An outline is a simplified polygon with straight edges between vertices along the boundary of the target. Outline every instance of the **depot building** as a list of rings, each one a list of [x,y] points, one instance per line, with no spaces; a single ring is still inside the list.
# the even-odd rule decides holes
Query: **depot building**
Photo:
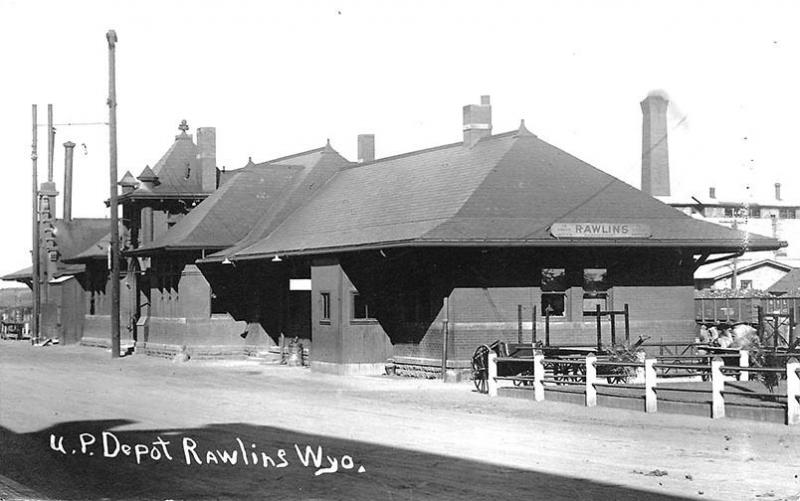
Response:
[[[694,219],[544,141],[521,124],[516,130],[493,135],[489,97],[484,95],[480,104],[464,106],[463,138],[458,142],[380,159],[360,154],[362,162],[342,165],[321,185],[294,199],[293,211],[264,212],[246,239],[233,246],[195,261],[218,300],[236,320],[260,325],[269,339],[276,340],[281,333],[291,332],[310,345],[312,369],[340,373],[381,373],[388,360],[412,371],[436,371],[444,354],[452,368],[466,367],[476,346],[499,339],[515,342],[521,327],[528,342],[535,326],[540,334],[548,323],[552,345],[593,346],[596,340],[596,320],[591,311],[629,309],[631,336],[646,336],[653,342],[692,342],[696,334],[693,304],[693,273],[699,265],[750,250],[779,249],[780,242]],[[660,153],[652,122],[660,120],[658,96],[650,96],[641,104],[645,114],[645,156]],[[658,179],[646,157],[648,179]]]

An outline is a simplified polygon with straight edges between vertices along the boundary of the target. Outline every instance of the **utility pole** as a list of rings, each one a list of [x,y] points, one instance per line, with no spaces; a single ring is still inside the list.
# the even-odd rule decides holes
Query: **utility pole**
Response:
[[[109,109],[110,176],[110,210],[111,214],[110,223],[111,281],[111,337],[111,358],[120,358],[120,269],[118,213],[117,178],[117,142],[116,119],[115,60],[115,45],[117,41],[117,36],[114,30],[109,30],[106,35],[109,52],[109,96],[107,102]]]
[[[31,155],[32,165],[32,269],[31,279],[33,292],[33,308],[32,313],[30,338],[32,344],[38,342],[39,334],[39,322],[41,295],[39,280],[39,261],[40,263],[38,208],[39,202],[38,198],[37,153],[37,104],[32,104],[32,119],[33,123],[32,134],[32,151]]]
[[[43,224],[46,232],[52,229],[55,218],[55,198],[57,193],[53,179],[53,167],[54,151],[55,129],[53,125],[53,104],[47,104],[47,134],[48,146],[47,169],[47,182],[41,182],[39,195],[40,199],[39,224],[41,229]],[[50,287],[49,282],[56,270],[56,263],[50,259],[49,253],[53,248],[54,242],[52,233],[48,233],[43,239],[45,244],[43,249],[40,267],[40,293],[44,304],[49,308],[50,296]]]
[[[737,259],[734,255],[732,262],[731,289],[736,290],[738,285],[738,266]],[[738,230],[738,222],[735,214],[732,226],[733,230]]]

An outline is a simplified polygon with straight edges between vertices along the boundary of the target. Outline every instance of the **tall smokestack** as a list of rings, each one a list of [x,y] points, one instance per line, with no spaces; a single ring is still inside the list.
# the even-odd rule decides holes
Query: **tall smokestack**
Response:
[[[65,151],[64,189],[63,208],[63,214],[62,216],[65,222],[70,222],[72,219],[72,188],[73,166],[73,156],[75,143],[68,141],[63,144]]]
[[[472,146],[482,138],[490,136],[492,131],[492,122],[490,96],[482,95],[480,105],[471,104],[463,106],[463,141],[465,146]]]
[[[667,129],[667,109],[669,101],[663,93],[652,92],[640,103],[643,115],[642,156],[641,188],[645,193],[655,196],[670,196],[670,190],[668,146]]]
[[[201,127],[197,129],[197,144],[199,151],[197,158],[199,161],[201,169],[201,174],[202,188],[204,192],[214,192],[217,188],[216,148],[216,131],[215,127]]]
[[[358,149],[357,150],[358,162],[361,163],[374,161],[375,157],[375,138],[374,134],[359,134],[357,140]]]

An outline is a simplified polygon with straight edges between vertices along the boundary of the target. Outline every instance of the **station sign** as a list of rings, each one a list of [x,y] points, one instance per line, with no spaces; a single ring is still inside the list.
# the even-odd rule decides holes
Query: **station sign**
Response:
[[[289,291],[312,291],[312,283],[311,279],[290,279],[290,284]]]
[[[652,238],[652,232],[648,224],[620,223],[577,222],[576,222],[572,223],[554,223],[550,228],[551,235],[557,238],[603,238],[614,239],[637,238]]]

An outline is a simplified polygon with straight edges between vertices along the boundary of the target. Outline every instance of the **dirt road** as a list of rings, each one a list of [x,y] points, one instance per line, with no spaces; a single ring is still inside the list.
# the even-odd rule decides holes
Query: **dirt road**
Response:
[[[179,364],[140,356],[112,360],[106,350],[75,347],[34,348],[21,342],[0,341],[0,482],[53,499],[381,499],[393,500],[464,499],[800,499],[800,427],[661,414],[649,415],[614,409],[588,409],[574,405],[487,397],[473,392],[471,385],[386,377],[350,378],[322,375],[303,369],[244,362],[191,362]]]

